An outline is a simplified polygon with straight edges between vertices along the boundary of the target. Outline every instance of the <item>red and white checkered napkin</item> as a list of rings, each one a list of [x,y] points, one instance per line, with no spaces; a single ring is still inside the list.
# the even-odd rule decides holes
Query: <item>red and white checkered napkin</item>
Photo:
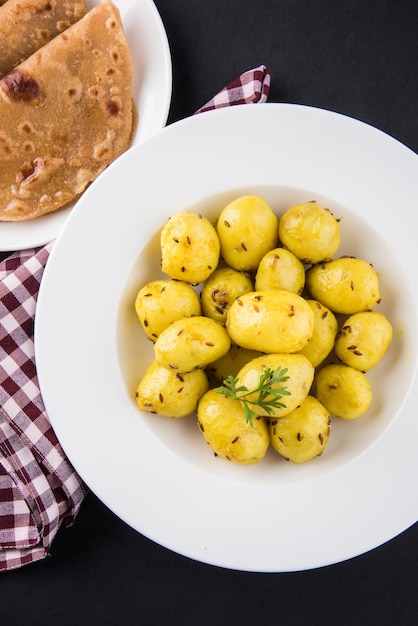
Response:
[[[44,269],[54,242],[52,242],[44,247],[13,254],[0,264],[0,571],[11,570],[43,558],[48,554],[53,540],[59,528],[73,523],[88,490],[66,457],[50,424],[39,389],[34,355],[34,322],[37,297]],[[241,75],[197,112],[201,112],[230,105],[263,102],[267,100],[271,76],[264,65]]]
[[[0,264],[0,548],[0,570],[12,569],[42,558],[48,553],[52,541],[61,525],[68,526],[73,522],[86,493],[86,488],[66,458],[48,419],[39,390],[34,357],[34,319],[37,296],[42,275],[52,244],[42,248],[14,254]]]
[[[242,74],[229,84],[195,113],[200,113],[211,110],[238,104],[250,104],[266,102],[270,87],[270,74],[267,68],[263,65]]]

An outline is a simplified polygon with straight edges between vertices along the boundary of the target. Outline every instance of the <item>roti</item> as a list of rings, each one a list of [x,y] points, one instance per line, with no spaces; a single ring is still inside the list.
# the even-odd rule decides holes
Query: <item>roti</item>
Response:
[[[37,50],[84,16],[88,12],[84,0],[8,0],[0,9],[0,77],[2,77]]]
[[[105,0],[64,32],[55,38],[0,80],[0,221],[21,221],[35,218],[55,210],[73,200],[115,159],[129,147],[133,126],[132,83],[131,59],[118,10],[109,0]]]

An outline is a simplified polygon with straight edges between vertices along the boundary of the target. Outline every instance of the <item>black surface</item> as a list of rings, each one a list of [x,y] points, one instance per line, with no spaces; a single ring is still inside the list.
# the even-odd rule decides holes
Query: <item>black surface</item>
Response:
[[[0,575],[0,621],[1,625],[76,624],[80,625],[217,624],[298,624],[347,626],[369,624],[411,626],[418,624],[418,524],[370,553],[339,564],[312,571],[286,574],[252,574],[225,570],[194,562],[160,547],[131,530],[90,493],[73,528],[59,531],[50,558],[20,570]],[[169,123],[190,115],[239,73],[263,63],[270,69],[272,84],[269,100],[307,104],[337,111],[370,123],[418,151],[418,4],[416,0],[317,0],[155,0],[170,40],[173,63],[173,99]]]

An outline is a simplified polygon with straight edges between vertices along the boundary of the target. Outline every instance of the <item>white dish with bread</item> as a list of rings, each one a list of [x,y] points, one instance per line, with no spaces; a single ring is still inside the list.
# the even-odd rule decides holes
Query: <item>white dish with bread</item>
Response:
[[[9,251],[40,246],[56,238],[78,198],[106,167],[128,149],[150,137],[166,124],[171,98],[171,62],[168,42],[160,16],[151,0],[117,0],[114,4],[108,1],[87,0],[84,11],[82,0],[77,0],[72,10],[76,17],[71,24],[57,18],[53,24],[58,24],[61,32],[50,31],[50,41],[43,42],[41,35],[48,38],[48,32],[34,23],[34,30],[43,44],[28,57],[11,69],[7,64],[7,53],[0,51],[0,91],[0,161],[1,165],[0,192],[0,250]],[[16,4],[18,0],[8,0],[0,9],[0,32],[2,28],[2,11],[9,10],[8,2]],[[16,58],[10,60],[13,66]]]

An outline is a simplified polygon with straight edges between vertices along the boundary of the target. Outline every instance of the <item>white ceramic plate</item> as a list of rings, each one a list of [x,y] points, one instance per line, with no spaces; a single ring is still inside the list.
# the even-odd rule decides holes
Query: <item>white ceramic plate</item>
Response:
[[[172,84],[172,70],[171,59],[167,37],[160,17],[152,0],[113,0],[120,10],[126,36],[132,56],[133,74],[133,97],[139,117],[139,123],[132,143],[132,147],[150,137],[164,126],[167,120],[171,100]],[[21,222],[0,222],[0,251],[14,251],[39,246],[55,239],[63,226],[74,205],[73,203],[62,209],[31,221]],[[91,8],[99,4],[100,0],[87,0],[87,6]]]
[[[417,250],[414,231],[410,227],[413,204],[418,195],[417,156],[404,146],[374,128],[335,113],[284,103],[232,107],[198,115],[167,127],[139,149],[135,147],[115,163],[84,194],[54,246],[41,287],[36,319],[36,353],[41,389],[54,429],[73,464],[96,495],[128,524],[156,542],[193,559],[228,568],[266,572],[304,570],[338,562],[368,551],[392,538],[418,520],[418,498],[416,494],[418,422],[417,418],[418,388],[415,383],[417,358]],[[289,464],[272,451],[258,466],[238,466],[214,457],[199,432],[194,419],[172,420],[138,412],[133,392],[152,356],[152,345],[145,339],[134,312],[133,301],[140,286],[159,275],[158,232],[170,214],[183,209],[197,210],[210,217],[216,216],[228,200],[245,193],[261,193],[278,213],[295,203],[311,199],[322,201],[341,217],[342,243],[339,254],[357,255],[373,263],[381,275],[382,311],[388,315],[394,328],[394,340],[384,360],[369,375],[375,396],[367,417],[351,422],[334,420],[331,440],[323,455],[304,465]]]

